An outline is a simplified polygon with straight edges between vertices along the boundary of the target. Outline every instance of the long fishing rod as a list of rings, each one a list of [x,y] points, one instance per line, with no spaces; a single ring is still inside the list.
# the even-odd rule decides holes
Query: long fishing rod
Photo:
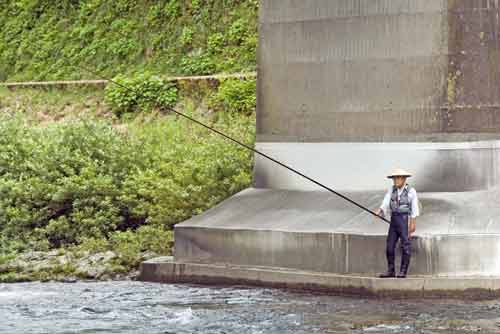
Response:
[[[242,142],[210,126],[175,109],[167,106],[161,106],[166,110],[170,111],[215,133],[271,161],[302,177],[326,190],[378,218],[390,224],[390,221],[355,201],[343,194],[338,192],[331,188],[312,178],[276,159]],[[95,71],[84,66],[71,64],[80,68],[98,77],[138,95],[159,105],[159,103],[157,99],[147,96],[133,89],[114,80],[107,78]]]

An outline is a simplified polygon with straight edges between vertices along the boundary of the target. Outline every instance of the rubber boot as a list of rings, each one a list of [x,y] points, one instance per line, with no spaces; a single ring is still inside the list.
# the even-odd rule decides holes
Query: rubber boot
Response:
[[[388,270],[385,272],[378,275],[379,278],[392,278],[396,277],[395,272],[395,268],[394,264],[390,259],[388,262]]]
[[[385,272],[378,275],[379,278],[392,278],[396,277],[395,273],[396,272],[392,271],[389,270]]]
[[[410,257],[405,255],[402,257],[400,271],[397,275],[397,278],[406,278],[409,266],[410,261]]]

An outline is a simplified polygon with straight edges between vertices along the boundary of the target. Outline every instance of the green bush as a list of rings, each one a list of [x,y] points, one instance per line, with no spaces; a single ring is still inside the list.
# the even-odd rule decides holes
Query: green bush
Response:
[[[157,76],[153,76],[149,74],[141,74],[129,78],[122,75],[116,77],[112,80],[117,84],[111,82],[107,86],[105,92],[105,100],[110,106],[115,114],[119,116],[124,113],[142,110],[148,111],[154,108],[158,108],[173,107],[177,101],[177,89],[174,84],[163,79]]]
[[[157,254],[164,255],[171,255],[172,248],[173,244],[173,231],[161,227],[145,226],[141,226],[141,227],[137,229],[135,234],[139,240],[141,251],[150,251]]]
[[[207,43],[209,52],[213,54],[217,54],[221,52],[225,44],[224,34],[220,33],[216,33],[210,36],[209,37]]]
[[[240,79],[227,79],[222,81],[217,91],[210,100],[210,107],[227,112],[234,112],[246,114],[248,115],[254,112],[256,107],[256,79],[250,79],[242,80]]]
[[[134,267],[138,265],[141,259],[140,256],[140,252],[141,248],[140,241],[136,234],[131,231],[127,231],[121,232],[119,231],[112,234],[110,240],[112,247],[117,253],[119,260],[119,265]]]
[[[194,54],[187,56],[183,57],[180,63],[180,67],[183,74],[190,75],[206,75],[211,74],[215,72],[217,67],[216,62],[209,54],[200,53],[202,54]]]
[[[137,267],[142,259],[141,252],[148,251],[160,255],[170,255],[173,244],[173,235],[172,231],[168,231],[161,227],[142,226],[136,231],[118,231],[113,233],[110,238],[110,247],[118,256],[119,260],[118,264],[128,269]]]
[[[248,186],[251,181],[252,157],[251,153],[206,130],[181,119],[176,122],[166,121],[140,125],[142,135],[140,140],[143,144],[143,152],[148,158],[148,169],[131,175],[125,182],[120,201],[126,205],[129,214],[132,218],[143,217],[147,214],[146,223],[166,226],[170,226],[212,206],[228,196]],[[254,117],[225,115],[220,117],[214,125],[218,129],[247,143],[254,143]],[[162,138],[163,146],[158,142],[158,138]]]
[[[2,237],[0,251],[4,254],[32,249],[44,250],[56,247],[85,243],[97,249],[105,247],[96,240],[111,238],[115,231],[137,230],[151,248],[160,249],[161,243],[151,231],[140,226],[152,226],[157,229],[170,229],[172,225],[207,209],[250,184],[252,165],[251,153],[183,119],[170,116],[148,123],[135,121],[128,124],[126,131],[115,129],[110,123],[103,121],[81,121],[35,125],[25,122],[23,118],[2,116],[0,120],[0,233]],[[203,119],[223,131],[251,145],[254,139],[254,118],[235,114],[220,116],[218,120]]]
[[[77,254],[81,255],[81,253],[86,252],[93,254],[96,253],[108,251],[110,247],[108,239],[104,238],[87,237],[83,237],[78,240],[78,245],[71,249]]]
[[[150,226],[144,225],[135,230],[117,231],[111,233],[108,238],[82,238],[79,244],[69,249],[71,254],[75,254],[77,257],[86,254],[91,254],[108,251],[114,251],[118,258],[114,261],[115,269],[114,271],[125,272],[137,267],[141,261],[143,252],[148,252],[154,256],[161,255],[171,255],[173,243],[173,231],[167,229],[161,226]],[[12,256],[4,256],[4,263],[13,258]],[[0,255],[0,264],[2,264],[2,258]]]
[[[184,27],[182,31],[182,33],[180,37],[180,45],[186,47],[192,44],[194,32],[192,28],[188,27]]]

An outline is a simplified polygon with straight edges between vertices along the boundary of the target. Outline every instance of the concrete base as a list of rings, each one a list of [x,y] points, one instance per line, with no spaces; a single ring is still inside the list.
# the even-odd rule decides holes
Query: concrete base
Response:
[[[298,191],[252,188],[243,191],[201,214],[175,226],[175,259],[161,259],[142,263],[140,279],[149,281],[221,284],[250,284],[281,287],[332,291],[337,293],[381,296],[394,295],[422,297],[441,296],[485,298],[500,296],[500,198],[500,188],[485,191],[454,193],[419,193],[424,210],[418,221],[417,232],[412,241],[411,278],[404,280],[379,280],[374,276],[386,269],[385,242],[388,224],[326,192],[316,191]],[[351,192],[346,194],[369,207],[378,207],[384,192]]]
[[[223,264],[208,264],[175,262],[172,257],[161,257],[141,263],[139,279],[144,281],[170,283],[191,283],[216,285],[221,284],[243,284],[260,286],[308,290],[348,295],[355,295],[383,297],[412,297],[419,298],[438,297],[476,299],[496,298],[500,296],[500,277],[463,277],[443,278],[424,276],[401,279],[380,279],[375,277],[333,274],[329,273],[294,270],[282,268],[254,267]]]
[[[274,267],[348,275],[373,275],[386,269],[385,246],[388,224],[329,193],[318,191],[296,191],[269,189],[247,189],[232,197],[206,212],[175,226],[175,260],[187,263],[227,263],[236,265]],[[424,212],[417,222],[417,231],[412,241],[412,256],[409,273],[416,275],[447,276],[500,276],[500,188],[486,191],[451,193],[419,193]],[[347,195],[370,208],[377,208],[385,192],[375,192],[351,192]]]

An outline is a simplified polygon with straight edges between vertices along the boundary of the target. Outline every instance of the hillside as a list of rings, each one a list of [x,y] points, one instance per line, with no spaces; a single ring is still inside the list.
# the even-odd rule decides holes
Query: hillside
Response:
[[[87,73],[81,66],[92,68],[109,77],[116,75],[147,71],[163,75],[185,75],[248,71],[256,68],[257,18],[258,0],[169,0],[165,1],[101,0],[23,0],[19,1],[1,0],[0,6],[0,81],[16,81],[70,79],[95,79],[94,75]]]
[[[170,255],[173,244],[173,225],[205,210],[251,184],[253,159],[252,153],[171,113],[166,107],[173,107],[251,145],[255,142],[255,77],[167,81],[166,75],[196,75],[255,70],[257,2],[224,0],[116,1],[93,0],[69,1],[27,0],[0,2],[0,81],[18,81],[96,79],[82,68],[88,67],[116,80],[133,90],[110,84],[104,90],[99,87],[52,87],[44,89],[0,89],[0,281],[100,279],[132,277],[140,261],[159,255]]]

